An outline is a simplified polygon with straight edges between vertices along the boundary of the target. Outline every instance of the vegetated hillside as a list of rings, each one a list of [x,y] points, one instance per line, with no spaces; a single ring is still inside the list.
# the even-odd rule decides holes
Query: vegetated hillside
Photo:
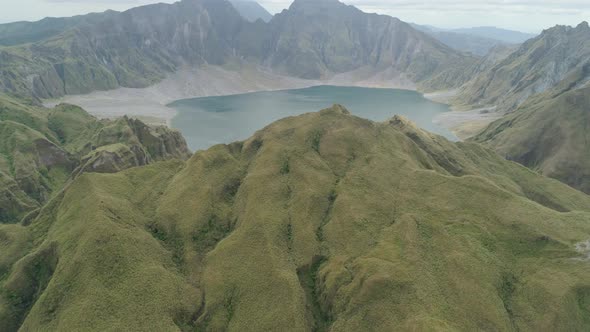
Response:
[[[493,123],[474,139],[495,149],[502,155],[540,172],[544,175],[558,179],[572,186],[590,194],[590,88],[587,84],[590,71],[590,64],[574,73],[549,92],[533,97],[514,112]]]
[[[194,155],[190,160],[159,163],[114,174],[84,174],[50,202],[29,225],[0,225],[0,330],[218,330],[241,331],[284,330],[356,331],[379,330],[587,330],[590,326],[590,265],[578,244],[590,238],[590,197],[553,180],[544,178],[474,143],[453,143],[420,130],[400,117],[380,124],[352,116],[341,106],[278,121],[241,143],[217,146]]]
[[[477,61],[473,57],[462,54],[394,18],[365,13],[334,0],[296,0],[289,9],[274,17],[269,24],[259,21],[252,23],[244,20],[228,0],[184,0],[174,4],[158,4],[140,7],[118,14],[110,13],[107,17],[92,24],[78,25],[36,43],[0,48],[0,90],[29,97],[45,98],[125,87],[145,87],[155,83],[184,65],[198,66],[202,64],[227,65],[244,62],[265,67],[300,78],[319,79],[350,71],[357,71],[357,75],[373,75],[384,71],[390,79],[420,83],[426,90],[459,85],[471,77],[463,68]]]
[[[501,41],[505,43],[512,44],[519,44],[536,37],[538,35],[529,33],[525,33],[518,31],[503,29],[495,27],[475,27],[471,28],[463,28],[455,29],[451,30],[452,32],[484,38],[488,38]]]
[[[242,17],[251,22],[256,22],[259,18],[265,22],[271,21],[273,15],[271,14],[263,7],[257,2],[252,0],[229,0],[232,4],[238,11]]]
[[[546,91],[558,85],[561,81],[579,70],[590,62],[590,28],[587,23],[583,22],[575,28],[560,26],[544,31],[540,36],[526,42],[508,57],[488,70],[478,75],[463,88],[458,99],[454,103],[481,106],[498,106],[498,111],[505,112],[512,111],[525,102],[529,97]]]
[[[29,213],[38,209],[73,176],[86,172],[114,172],[131,167],[172,158],[186,159],[190,155],[184,140],[179,134],[164,127],[152,128],[137,120],[125,118],[112,121],[105,120],[99,121],[78,107],[67,105],[61,105],[51,110],[24,104],[8,97],[0,96],[0,184],[0,223],[16,223]]]

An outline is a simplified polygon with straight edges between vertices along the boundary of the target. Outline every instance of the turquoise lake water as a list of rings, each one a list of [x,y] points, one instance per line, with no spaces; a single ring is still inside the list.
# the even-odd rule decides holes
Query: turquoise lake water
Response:
[[[205,149],[217,144],[226,143],[247,139],[254,133],[275,121],[285,117],[318,111],[336,104],[342,104],[354,115],[376,121],[384,121],[398,114],[410,119],[426,130],[442,135],[452,140],[457,139],[450,131],[433,123],[434,116],[450,111],[448,106],[425,99],[420,93],[404,90],[324,86],[303,89],[253,93],[215,97],[208,97],[180,100],[168,105],[177,111],[177,115],[172,121],[172,127],[181,131],[193,151]]]

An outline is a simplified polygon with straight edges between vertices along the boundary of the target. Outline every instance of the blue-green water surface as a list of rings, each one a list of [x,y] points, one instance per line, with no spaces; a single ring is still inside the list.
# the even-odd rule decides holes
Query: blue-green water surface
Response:
[[[405,90],[327,86],[318,86],[304,89],[252,93],[215,97],[208,97],[180,100],[168,105],[178,111],[177,115],[172,121],[172,127],[181,131],[193,151],[202,150],[221,143],[229,143],[249,138],[254,133],[275,121],[285,117],[318,111],[336,104],[342,104],[354,115],[376,121],[384,121],[397,114],[405,116],[424,129],[444,136],[455,141],[455,136],[448,130],[435,124],[432,120],[439,114],[450,111],[449,106],[428,100],[419,93]]]

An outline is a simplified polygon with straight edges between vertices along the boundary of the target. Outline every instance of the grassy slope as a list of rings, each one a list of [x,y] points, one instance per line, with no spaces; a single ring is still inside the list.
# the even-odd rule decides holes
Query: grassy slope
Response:
[[[564,91],[558,89],[531,99],[516,111],[493,123],[474,139],[495,149],[501,154],[526,166],[536,170],[547,176],[558,179],[585,192],[590,194],[590,152],[588,148],[590,140],[590,112],[588,106],[590,102],[590,88],[586,88]],[[562,86],[571,86],[563,82]],[[578,82],[574,78],[573,83]]]
[[[180,134],[165,128],[151,128],[136,120],[124,118],[113,121],[96,119],[80,108],[70,105],[60,105],[52,109],[37,107],[0,94],[0,180],[3,184],[0,190],[0,222],[17,222],[28,213],[38,208],[66,183],[71,173],[78,174],[85,171],[110,172],[172,158],[186,159],[189,155],[186,144]],[[125,146],[112,151],[117,144]],[[105,151],[111,152],[105,157]]]
[[[52,200],[29,226],[0,225],[0,247],[26,254],[23,258],[0,254],[0,271],[11,271],[1,277],[0,329],[45,330],[220,330],[245,331],[276,330],[434,330],[587,330],[590,326],[590,264],[576,259],[575,244],[590,238],[590,198],[558,182],[540,176],[471,142],[455,144],[421,131],[399,117],[381,125],[351,116],[340,107],[280,121],[261,131],[246,142],[216,147],[193,156],[188,162],[166,162],[113,174],[83,174],[62,194]]]

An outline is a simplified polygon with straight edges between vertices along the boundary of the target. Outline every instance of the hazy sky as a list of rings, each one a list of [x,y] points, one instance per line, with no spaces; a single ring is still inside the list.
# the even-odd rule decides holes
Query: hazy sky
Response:
[[[530,32],[536,32],[557,24],[576,25],[585,20],[590,20],[590,0],[423,0],[419,1],[411,0],[344,0],[345,3],[355,5],[367,12],[375,12],[388,14],[409,22],[433,25],[446,28],[480,26],[495,26],[520,30]],[[107,9],[122,10],[143,4],[161,2],[172,2],[176,0],[0,0],[0,22],[9,22],[21,20],[37,20],[47,16],[69,16],[91,12],[103,11]],[[272,13],[276,13],[289,6],[292,0],[260,0],[259,2]]]

